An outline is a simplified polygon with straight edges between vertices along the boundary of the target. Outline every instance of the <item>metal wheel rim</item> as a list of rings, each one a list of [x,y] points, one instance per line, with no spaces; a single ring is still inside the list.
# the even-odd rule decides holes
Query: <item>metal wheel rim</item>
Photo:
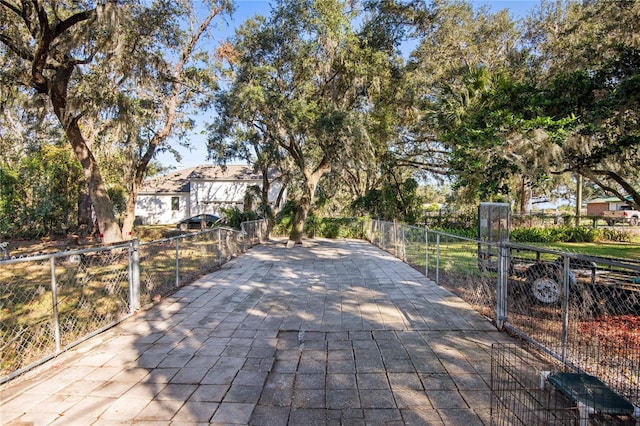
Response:
[[[542,277],[536,279],[533,283],[532,288],[534,296],[539,302],[547,304],[551,304],[557,302],[560,297],[560,287],[558,283],[553,279],[548,277]]]

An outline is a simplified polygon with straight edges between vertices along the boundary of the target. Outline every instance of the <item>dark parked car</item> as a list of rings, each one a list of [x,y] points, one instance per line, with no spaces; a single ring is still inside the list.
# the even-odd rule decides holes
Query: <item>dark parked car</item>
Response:
[[[222,222],[222,219],[218,216],[210,214],[201,214],[183,220],[179,222],[176,226],[179,230],[195,229],[199,229],[211,227]]]

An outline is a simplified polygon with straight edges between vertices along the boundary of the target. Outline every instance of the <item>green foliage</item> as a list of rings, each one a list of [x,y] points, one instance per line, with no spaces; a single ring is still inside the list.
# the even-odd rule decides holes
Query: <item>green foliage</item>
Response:
[[[384,183],[378,188],[370,189],[362,196],[353,201],[351,206],[353,210],[360,214],[366,214],[384,220],[397,220],[409,224],[416,224],[420,219],[422,211],[422,200],[418,193],[418,184],[416,180],[412,178],[408,178],[401,182],[398,182],[393,175],[393,179]]]
[[[81,169],[77,162],[66,149],[52,145],[44,145],[37,151],[28,153],[15,169],[7,167],[0,169],[0,234],[23,238],[33,238],[63,233],[74,228],[78,220],[74,214],[77,210],[78,196],[83,180]]]
[[[236,207],[232,207],[234,208],[223,209],[225,222],[225,225],[229,226],[235,229],[241,229],[241,222],[251,221],[261,219],[258,213],[254,211],[242,211]]]
[[[600,230],[601,236],[601,240],[605,241],[616,242],[632,242],[632,235],[631,233],[609,228],[601,228]]]
[[[304,233],[309,237],[336,238],[342,238],[365,239],[366,235],[364,230],[368,229],[366,225],[371,221],[368,217],[352,218],[322,218],[314,215],[310,215],[305,223]],[[281,236],[289,233],[294,216],[290,213],[279,215],[277,222],[272,231],[272,234]]]
[[[445,233],[472,239],[477,239],[477,228],[463,228],[457,227],[455,228],[428,228],[431,230],[437,231]]]
[[[556,243],[561,242],[590,243],[602,241],[625,242],[630,242],[630,234],[621,231],[604,228],[595,228],[563,226],[561,227],[527,227],[517,228],[511,231],[510,238],[512,241],[524,243]]]
[[[343,238],[364,239],[365,237],[363,229],[368,220],[367,218],[322,218],[318,224],[316,235],[327,238]]]

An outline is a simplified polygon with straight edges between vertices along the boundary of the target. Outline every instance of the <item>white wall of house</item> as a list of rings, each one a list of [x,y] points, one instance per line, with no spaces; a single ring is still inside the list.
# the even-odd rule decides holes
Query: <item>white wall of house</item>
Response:
[[[257,183],[253,181],[192,181],[190,197],[191,215],[196,215],[206,213],[221,215],[222,213],[221,209],[236,207],[242,209],[245,194],[248,187]]]
[[[239,209],[243,211],[245,195],[248,188],[256,185],[261,186],[261,181],[192,181],[190,198],[191,208],[191,215],[207,213],[219,215],[223,214],[222,209],[237,207]],[[281,187],[280,183],[272,184],[268,195],[269,203],[273,206]]]
[[[164,194],[140,194],[137,196],[135,210],[136,217],[143,225],[168,224],[176,223],[185,218],[190,216],[190,199],[187,193],[168,193]]]
[[[248,188],[255,185],[261,186],[262,180],[228,181],[192,180],[190,184],[190,192],[160,193],[142,193],[137,196],[136,205],[136,216],[138,223],[146,225],[163,224],[171,224],[176,223],[183,219],[197,215],[207,213],[222,216],[224,209],[236,207],[243,211],[245,195]],[[270,204],[274,205],[281,186],[277,181],[271,185],[268,197]]]

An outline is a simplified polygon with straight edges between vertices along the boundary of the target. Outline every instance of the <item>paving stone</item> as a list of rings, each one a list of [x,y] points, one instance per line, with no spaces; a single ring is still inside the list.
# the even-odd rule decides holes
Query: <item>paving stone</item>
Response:
[[[437,410],[430,408],[413,407],[411,408],[404,408],[400,410],[405,425],[410,426],[445,426],[445,424],[441,418]],[[457,425],[462,423],[453,423]]]
[[[249,424],[257,426],[288,426],[290,407],[285,407],[269,405],[257,405],[253,411]]]
[[[477,413],[470,409],[466,408],[462,408],[458,409],[438,409],[438,413],[442,420],[445,425],[456,424],[462,424],[466,426],[485,426],[486,424],[480,417]]]
[[[392,389],[404,389],[423,390],[422,384],[417,373],[387,373],[388,378]]]
[[[185,401],[165,400],[160,401],[158,400],[154,400],[149,402],[135,418],[138,421],[151,421],[155,422],[166,421],[170,421],[182,406]]]
[[[234,368],[222,368],[214,367],[208,371],[208,372],[203,378],[200,383],[205,384],[230,385],[238,372],[238,370]]]
[[[187,401],[172,418],[172,425],[178,422],[186,422],[195,423],[199,422],[208,424],[214,413],[219,405],[218,403],[199,401]]]
[[[179,401],[186,401],[196,389],[197,389],[198,385],[192,384],[168,384],[158,392],[154,398],[154,400],[162,401],[166,400]]]
[[[311,373],[313,374],[305,373],[300,373],[295,375],[295,388],[300,389],[324,389],[325,385],[326,375],[323,373]]]
[[[393,392],[394,398],[396,402],[397,407],[402,408],[413,408],[417,407],[426,408],[433,408],[433,406],[425,391],[409,389],[395,389],[391,392]]]
[[[356,374],[344,374],[338,373],[334,374],[330,373],[326,375],[326,389],[332,389],[355,390],[357,389],[356,378]]]
[[[293,391],[293,407],[297,409],[298,408],[325,408],[325,397],[326,393],[324,388],[322,389],[301,389],[295,388]]]
[[[228,424],[248,424],[252,414],[255,404],[243,403],[227,403],[223,402],[219,406],[211,420],[212,423]]]
[[[359,389],[359,395],[362,408],[397,408],[393,393],[389,390]]]
[[[367,423],[388,424],[393,421],[402,421],[400,410],[393,408],[365,408],[364,410],[365,420]]]
[[[458,409],[464,409],[469,408],[467,404],[460,393],[456,391],[430,391],[426,393],[433,406],[438,410],[443,409],[449,409],[453,408]]]
[[[199,385],[191,395],[188,399],[192,401],[205,402],[221,402],[229,389],[229,385]]]
[[[262,387],[266,379],[268,374],[267,372],[247,370],[242,369],[238,372],[233,382],[234,385],[258,386]]]
[[[327,390],[326,395],[326,407],[330,409],[344,409],[361,408],[359,397],[357,391],[349,390]]]
[[[209,370],[210,369],[206,367],[196,368],[189,368],[185,367],[180,369],[170,380],[171,383],[182,384],[198,384],[205,377]]]
[[[249,403],[253,404],[257,403],[259,399],[262,392],[262,388],[261,384],[258,386],[252,386],[240,385],[233,383],[229,389],[222,402],[243,403]]]
[[[289,407],[292,405],[293,397],[293,388],[263,388],[259,401],[259,405],[274,406],[284,406]]]

